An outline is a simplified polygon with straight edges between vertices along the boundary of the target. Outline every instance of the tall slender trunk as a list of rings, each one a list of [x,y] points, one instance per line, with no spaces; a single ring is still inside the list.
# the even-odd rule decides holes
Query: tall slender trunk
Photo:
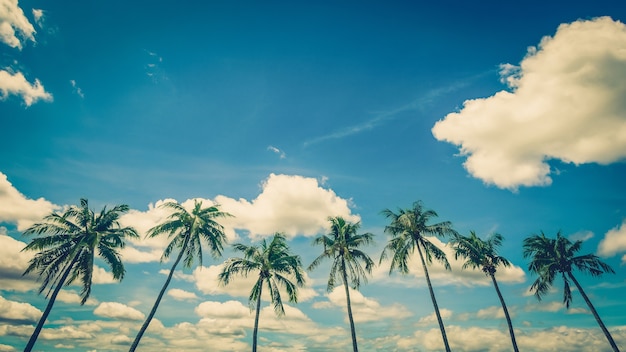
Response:
[[[611,335],[598,314],[588,297],[579,283],[575,278],[571,272],[566,273],[574,283],[586,302],[597,322],[604,333],[612,348],[614,352],[619,352],[619,349],[613,339]]]
[[[441,317],[436,299],[434,293],[429,276],[427,268],[422,252],[419,242],[418,241],[417,247],[420,258],[422,264],[426,279],[432,301],[438,322],[442,335],[443,340],[446,352],[451,352],[449,345],[443,322]]]
[[[258,325],[260,313],[261,300],[263,285],[263,280],[261,280],[258,297],[257,298],[256,309],[254,326],[253,335],[253,341],[252,352],[256,352],[257,350]]]
[[[26,348],[25,346],[24,352],[30,352],[33,348],[37,339],[50,312],[55,302],[57,296],[64,284],[73,266],[77,259],[78,255],[75,255],[60,279],[57,284],[49,299],[48,303],[45,310],[28,342]]]
[[[350,324],[352,341],[353,345],[353,351],[358,352],[357,340],[356,335],[355,328],[352,311],[347,278],[345,262],[344,258],[342,256],[341,260],[342,268],[342,275],[345,291],[347,302],[347,307],[349,320]]]
[[[508,326],[509,332],[511,339],[514,351],[519,352],[519,350],[516,341],[512,324],[510,316],[506,305],[498,285],[494,274],[490,274],[493,283],[502,306]]]
[[[176,267],[179,263],[187,246],[189,239],[189,233],[185,239],[181,248],[178,256],[172,267],[168,276],[153,306],[147,318],[138,333],[134,341],[129,350],[129,352],[135,351],[143,335],[147,329],[156,312],[162,298],[172,278],[175,271]]]

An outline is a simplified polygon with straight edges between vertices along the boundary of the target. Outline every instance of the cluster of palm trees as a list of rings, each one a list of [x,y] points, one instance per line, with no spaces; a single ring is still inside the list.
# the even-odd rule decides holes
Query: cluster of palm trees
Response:
[[[41,282],[39,293],[45,292],[49,302],[25,349],[31,351],[51,310],[60,289],[78,280],[82,283],[81,304],[86,302],[91,292],[94,257],[98,254],[110,268],[115,280],[123,280],[125,271],[119,252],[125,245],[125,239],[139,237],[133,228],[120,226],[119,217],[130,209],[122,204],[109,209],[105,207],[97,214],[89,208],[87,199],[80,199],[80,205],[70,207],[61,214],[53,213],[25,231],[24,235],[38,235],[23,250],[38,251],[30,262],[24,274],[36,272]],[[497,254],[504,238],[498,233],[481,240],[473,231],[467,237],[457,233],[450,222],[430,223],[438,214],[417,201],[412,208],[400,209],[396,212],[386,209],[381,213],[391,221],[383,231],[391,236],[382,253],[378,264],[390,259],[390,274],[396,270],[404,274],[411,270],[409,261],[414,251],[418,253],[446,351],[451,351],[428,271],[428,267],[434,259],[450,271],[450,265],[443,250],[430,240],[435,236],[449,239],[456,259],[464,259],[463,269],[480,269],[491,279],[503,309],[514,351],[518,351],[512,322],[496,279],[497,268],[511,266],[510,262]],[[289,302],[298,303],[298,289],[305,285],[305,277],[301,257],[292,253],[283,234],[275,233],[271,239],[264,239],[257,245],[234,244],[233,249],[244,256],[227,259],[218,277],[220,285],[227,285],[237,276],[257,275],[249,297],[250,307],[256,306],[253,335],[252,350],[256,351],[262,292],[266,286],[276,315],[285,315],[280,290],[287,293]],[[207,245],[213,258],[221,257],[226,241],[224,229],[217,221],[232,215],[222,211],[215,205],[203,207],[201,201],[196,201],[190,212],[178,203],[168,202],[161,206],[172,210],[168,218],[148,231],[147,237],[167,235],[170,240],[161,258],[162,263],[178,250],[176,258],[151,310],[128,351],[135,350],[154,316],[177,267],[182,261],[185,268],[191,268],[197,259],[202,265],[202,248]],[[601,328],[614,351],[620,351],[585,292],[573,274],[574,269],[597,277],[615,271],[593,254],[578,255],[583,241],[572,242],[558,232],[555,239],[541,234],[527,237],[523,243],[523,256],[530,259],[529,271],[537,276],[530,289],[539,300],[548,292],[557,276],[561,276],[564,282],[564,302],[568,308],[572,300],[570,281],[576,286]],[[331,261],[327,290],[331,291],[338,285],[344,286],[353,350],[358,351],[349,287],[357,290],[374,268],[374,261],[360,248],[373,243],[374,234],[369,233],[359,234],[360,223],[351,223],[340,217],[329,217],[330,231],[314,239],[313,244],[323,247],[322,253],[306,268],[313,271],[326,259]]]

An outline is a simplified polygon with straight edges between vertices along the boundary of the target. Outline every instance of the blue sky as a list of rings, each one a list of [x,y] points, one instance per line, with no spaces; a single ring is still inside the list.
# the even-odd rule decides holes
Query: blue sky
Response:
[[[609,346],[577,291],[569,312],[561,305],[561,284],[540,303],[527,292],[532,281],[521,248],[523,238],[542,231],[584,240],[583,251],[601,256],[617,273],[598,279],[578,275],[619,346],[626,346],[625,268],[626,258],[626,107],[623,103],[626,85],[626,6],[614,1],[506,4],[494,1],[468,2],[299,2],[208,1],[201,3],[169,2],[59,2],[0,0],[0,344],[0,351],[22,350],[45,305],[33,277],[20,277],[31,255],[20,251],[28,240],[20,232],[46,215],[88,197],[92,208],[124,203],[133,209],[122,221],[144,233],[165,216],[158,206],[168,199],[191,205],[196,198],[218,203],[235,217],[224,222],[230,242],[254,243],[278,230],[286,234],[293,249],[307,266],[322,250],[311,246],[312,239],[327,229],[327,216],[342,216],[361,223],[363,231],[375,233],[376,244],[365,249],[376,262],[386,242],[384,209],[406,208],[419,199],[464,235],[473,230],[483,237],[495,231],[506,237],[501,252],[514,266],[497,273],[522,350],[607,350]],[[46,351],[126,351],[165,278],[171,263],[158,263],[166,239],[132,241],[124,253],[127,273],[123,283],[113,283],[100,262],[91,300],[81,307],[77,302],[78,287],[69,286],[55,305],[36,347]],[[246,350],[250,347],[254,314],[246,306],[250,283],[243,279],[226,288],[217,287],[215,276],[224,260],[234,254],[228,249],[223,259],[206,259],[202,267],[177,273],[141,346],[146,350]],[[388,263],[382,263],[352,300],[361,350],[432,351],[444,348],[422,274],[415,262],[411,274],[387,276]],[[260,324],[260,347],[268,351],[319,351],[351,348],[342,288],[326,293],[327,265],[310,272],[299,303],[288,305],[286,317],[276,319],[266,301]],[[431,275],[452,348],[458,351],[509,351],[510,343],[495,291],[482,273],[463,271],[453,260],[451,273],[434,264]]]

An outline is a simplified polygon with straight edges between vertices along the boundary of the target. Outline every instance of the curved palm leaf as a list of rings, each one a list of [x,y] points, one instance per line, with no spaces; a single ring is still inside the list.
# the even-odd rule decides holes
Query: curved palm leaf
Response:
[[[568,309],[573,298],[571,292],[570,280],[573,282],[587,304],[614,351],[619,351],[611,335],[591,302],[582,287],[573,274],[573,269],[577,269],[594,277],[598,277],[606,273],[614,273],[613,269],[594,255],[588,254],[580,256],[575,255],[582,249],[582,240],[572,242],[558,232],[555,238],[549,238],[542,232],[538,235],[533,235],[523,240],[523,256],[530,259],[528,270],[538,276],[529,289],[533,292],[539,301],[549,290],[558,274],[564,281],[563,301]]]
[[[252,350],[256,352],[257,346],[258,327],[261,299],[264,282],[267,286],[275,313],[280,316],[285,314],[280,288],[284,288],[289,297],[289,301],[297,303],[298,288],[304,286],[305,280],[300,257],[292,254],[286,242],[286,238],[280,233],[275,233],[271,242],[268,242],[264,238],[259,246],[249,246],[242,244],[233,245],[234,250],[243,253],[243,258],[237,257],[228,259],[218,277],[221,285],[228,285],[234,276],[241,276],[246,277],[252,272],[258,272],[258,278],[251,291],[249,298],[250,308],[255,301],[256,307]]]
[[[46,296],[50,300],[24,351],[31,351],[49,314],[61,288],[70,284],[78,279],[81,284],[81,306],[89,299],[91,291],[94,261],[96,255],[100,256],[111,269],[114,279],[119,281],[123,279],[125,271],[118,250],[124,248],[125,244],[124,239],[128,237],[139,237],[132,227],[121,227],[118,220],[121,215],[129,210],[128,205],[118,205],[109,210],[105,206],[98,215],[89,208],[88,199],[80,199],[80,206],[72,206],[61,214],[53,213],[45,217],[43,223],[36,223],[25,231],[23,235],[38,235],[22,250],[27,251],[39,251],[30,261],[23,275],[36,272],[41,283],[39,293],[47,291]]]
[[[344,286],[347,303],[348,316],[350,324],[353,349],[356,352],[358,348],[356,335],[349,292],[348,286],[356,290],[360,287],[361,283],[367,283],[367,275],[371,274],[374,263],[369,256],[360,250],[359,247],[373,243],[373,234],[369,233],[361,234],[356,234],[361,223],[351,223],[346,221],[341,217],[328,217],[331,225],[329,234],[320,236],[314,239],[313,245],[323,245],[323,252],[309,265],[308,270],[312,270],[320,265],[323,260],[328,259],[332,260],[329,278],[327,285],[327,291],[329,292],[333,290],[337,283],[337,277]]]

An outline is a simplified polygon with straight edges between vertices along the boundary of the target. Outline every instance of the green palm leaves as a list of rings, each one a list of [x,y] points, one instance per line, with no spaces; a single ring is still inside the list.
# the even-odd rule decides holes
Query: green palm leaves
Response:
[[[514,351],[518,352],[518,348],[510,316],[496,279],[495,274],[499,266],[509,267],[511,264],[507,259],[498,255],[497,248],[501,246],[503,240],[503,236],[497,233],[492,235],[485,240],[478,237],[472,230],[469,237],[459,235],[455,236],[451,242],[455,250],[455,259],[464,258],[465,261],[462,267],[464,269],[470,268],[475,269],[480,269],[488,276],[492,279],[493,284],[502,306],[507,322]]]
[[[268,243],[264,238],[259,246],[249,246],[242,244],[236,244],[232,247],[237,251],[243,253],[243,258],[231,258],[227,260],[219,276],[219,282],[223,285],[228,285],[234,276],[240,275],[246,277],[251,273],[257,273],[258,277],[251,291],[249,298],[249,303],[256,302],[256,309],[253,338],[253,351],[257,350],[257,338],[261,299],[264,284],[266,284],[270,295],[270,299],[274,307],[276,314],[280,316],[285,314],[280,291],[281,286],[287,292],[289,301],[297,304],[298,296],[298,287],[303,287],[305,283],[304,275],[300,257],[291,253],[283,235],[279,233],[275,233],[272,240]]]
[[[97,214],[89,208],[88,199],[80,199],[80,206],[72,206],[61,214],[54,213],[44,217],[44,222],[35,224],[25,231],[23,235],[41,235],[33,239],[24,249],[28,251],[39,251],[30,262],[24,274],[36,272],[42,282],[38,293],[46,291],[49,302],[24,351],[31,351],[50,312],[61,287],[66,286],[77,280],[81,283],[81,305],[85,303],[89,297],[91,292],[94,258],[97,253],[110,268],[114,279],[120,281],[124,276],[125,270],[118,251],[125,246],[124,238],[129,237],[138,237],[136,231],[129,227],[121,227],[118,221],[121,214],[129,210],[128,205],[118,205],[109,210],[105,207]]]
[[[539,276],[531,286],[530,290],[535,292],[535,297],[539,300],[548,292],[557,276],[562,277],[564,284],[563,301],[568,309],[572,300],[570,279],[573,282],[587,304],[614,351],[620,351],[608,330],[580,284],[572,273],[575,269],[595,277],[599,277],[606,273],[614,273],[613,269],[593,254],[577,255],[582,246],[582,241],[571,242],[568,238],[562,236],[560,232],[553,238],[547,238],[543,232],[538,235],[533,235],[525,239],[523,243],[523,257],[531,259],[527,270]]]
[[[327,291],[331,291],[336,285],[338,276],[344,286],[347,302],[348,315],[350,323],[354,352],[358,351],[358,348],[348,286],[350,286],[355,289],[359,288],[361,282],[367,282],[367,274],[371,274],[374,264],[370,257],[358,248],[373,243],[373,234],[369,233],[361,234],[357,234],[360,223],[355,224],[347,222],[341,217],[330,217],[329,220],[331,224],[330,232],[326,235],[321,235],[314,240],[314,244],[323,246],[323,253],[314,260],[308,269],[312,270],[318,266],[323,260],[328,259],[332,260],[331,268],[327,287]]]
[[[390,224],[385,227],[385,232],[393,236],[383,250],[380,260],[381,262],[391,256],[390,274],[395,269],[405,274],[409,272],[408,260],[416,249],[419,255],[442,336],[446,351],[450,351],[445,329],[439,310],[428,272],[427,264],[431,264],[433,258],[442,263],[446,269],[450,270],[450,266],[445,253],[429,240],[428,236],[438,236],[442,237],[457,235],[450,222],[444,222],[429,224],[430,220],[438,215],[431,209],[425,209],[422,203],[418,201],[413,204],[413,208],[407,209],[399,209],[397,213],[387,209],[381,213],[390,219]]]
[[[172,213],[165,222],[152,228],[148,232],[147,237],[153,237],[165,234],[171,239],[162,256],[161,261],[167,260],[174,250],[179,250],[178,255],[158,296],[150,312],[131,346],[130,351],[135,350],[154,316],[162,298],[172,278],[177,266],[182,259],[185,267],[190,268],[196,259],[202,264],[202,243],[206,243],[213,257],[221,256],[226,237],[222,226],[215,219],[231,216],[230,214],[220,211],[218,205],[202,208],[202,202],[196,200],[193,208],[190,212],[181,205],[174,202],[164,203],[162,207],[172,209]]]

